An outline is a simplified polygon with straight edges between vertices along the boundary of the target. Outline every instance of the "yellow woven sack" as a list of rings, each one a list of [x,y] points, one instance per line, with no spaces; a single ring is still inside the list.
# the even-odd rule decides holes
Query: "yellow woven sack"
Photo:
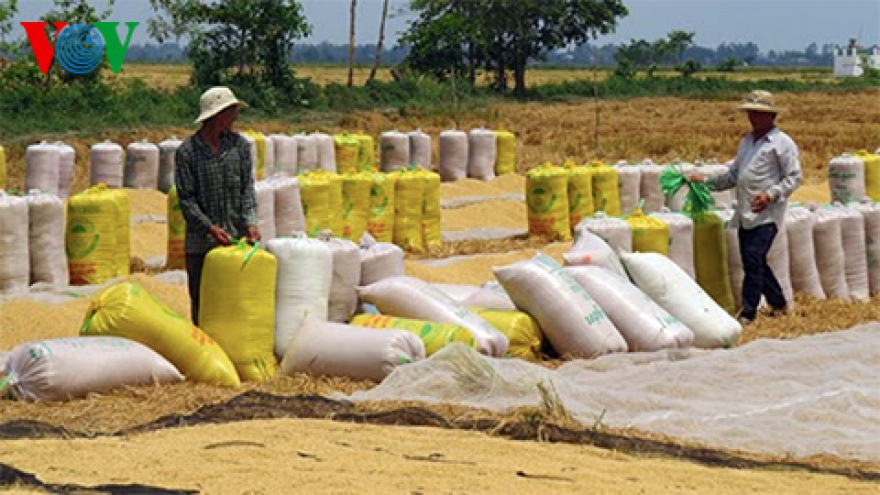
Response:
[[[645,215],[642,210],[637,209],[625,219],[632,231],[632,248],[633,252],[654,252],[669,257],[670,231],[668,224],[657,218]]]
[[[179,201],[176,186],[172,186],[169,191],[167,197],[167,246],[166,269],[185,269],[185,236],[186,224]]]
[[[106,188],[97,186],[86,190],[69,198],[66,210],[66,223],[65,246],[68,261],[70,285],[93,285],[103,283],[117,276],[117,244],[119,240],[119,204],[113,195],[109,194]]]
[[[873,154],[865,150],[861,150],[853,154],[864,162],[865,182],[865,188],[867,196],[871,198],[872,201],[876,202],[880,201],[880,154]]]
[[[534,362],[541,362],[541,349],[543,338],[543,334],[536,320],[526,313],[513,310],[501,310],[471,307],[471,309],[495,328],[508,337],[509,343],[507,356],[523,359]]]
[[[436,248],[442,246],[441,214],[442,215],[440,194],[441,176],[437,173],[420,168],[416,172],[424,178],[424,188],[422,215],[422,230],[423,242],[426,248]]]
[[[80,335],[118,336],[139,342],[159,353],[175,366],[188,380],[222,386],[239,387],[240,381],[234,366],[225,352],[216,341],[136,283],[126,282],[108,288],[92,299],[80,331]]]
[[[501,130],[495,131],[497,147],[496,152],[495,174],[499,176],[505,174],[516,173],[516,146],[515,135],[509,131]]]
[[[331,230],[334,236],[341,237],[343,232],[343,216],[342,218],[343,204],[342,181],[338,174],[326,171],[318,168],[317,170],[310,172],[311,175],[324,178],[328,184],[327,209],[328,207],[327,223],[327,228]]]
[[[569,171],[568,186],[569,214],[569,220],[572,230],[585,218],[592,217],[594,213],[592,186],[592,168],[583,166],[578,166],[572,161],[565,161],[564,166]]]
[[[265,178],[266,173],[266,136],[259,132],[254,130],[248,130],[241,133],[253,138],[256,144],[257,154],[256,163],[254,164],[255,180],[261,180]]]
[[[360,149],[361,143],[355,136],[347,133],[333,134],[337,174],[348,173],[356,173],[359,171]]]
[[[116,248],[116,272],[117,276],[127,276],[130,274],[131,226],[131,205],[129,196],[123,189],[113,188],[105,188],[104,184],[98,184],[92,187],[100,189],[114,199],[118,207],[118,222]]]
[[[226,352],[243,381],[263,381],[274,376],[277,371],[277,362],[274,354],[275,304],[277,262],[275,256],[258,246],[252,246],[242,240],[231,246],[218,247],[211,250],[206,257],[201,280],[199,322],[203,331],[215,339]]]
[[[589,163],[593,170],[592,182],[594,211],[604,211],[608,216],[619,217],[621,214],[621,207],[618,172],[614,167],[607,165],[600,161],[596,160]]]
[[[571,235],[568,196],[568,184],[569,172],[564,168],[545,163],[530,170],[526,175],[526,199],[528,211],[529,234],[536,235],[564,241],[571,240]]]
[[[376,163],[374,139],[370,135],[360,133],[353,135],[359,141],[358,158],[358,170],[361,172],[370,172],[370,173],[378,171],[378,167]]]
[[[330,190],[331,186],[325,175],[319,175],[312,173],[306,173],[298,176],[302,206],[306,224],[306,230],[308,234],[314,237],[318,232],[330,228],[330,216],[331,214],[329,202]]]
[[[397,329],[407,331],[420,337],[424,344],[427,357],[432,355],[451,342],[460,342],[476,349],[476,341],[469,329],[459,325],[382,315],[368,314],[361,314],[353,316],[350,325],[380,329]]]
[[[730,280],[727,252],[726,233],[722,219],[716,213],[708,212],[694,218],[694,257],[696,281],[716,303],[729,313],[734,315],[736,308]]]
[[[389,243],[393,242],[395,211],[395,204],[396,174],[371,173],[372,183],[370,194],[370,214],[368,220],[368,230],[370,234],[376,241]]]
[[[5,152],[4,148],[0,145],[0,189],[6,189],[7,179],[7,170]]]
[[[425,179],[418,173],[406,169],[402,169],[396,172],[395,199],[394,203],[395,211],[393,234],[393,242],[405,250],[419,253],[424,252],[425,247],[422,236],[422,223],[423,197],[425,189]]]
[[[342,212],[343,226],[342,237],[359,242],[363,233],[367,231],[371,202],[371,190],[373,183],[373,177],[370,173],[361,172],[361,173],[341,174],[343,197],[343,208]]]

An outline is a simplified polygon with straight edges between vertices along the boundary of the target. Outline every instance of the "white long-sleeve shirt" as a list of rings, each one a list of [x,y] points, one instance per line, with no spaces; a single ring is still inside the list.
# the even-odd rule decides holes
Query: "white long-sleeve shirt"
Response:
[[[802,184],[802,175],[798,148],[794,141],[784,132],[775,127],[755,143],[752,132],[747,134],[740,141],[736,158],[730,165],[727,173],[715,175],[707,178],[707,182],[717,190],[735,188],[737,207],[732,221],[734,227],[750,229],[772,222],[781,230],[784,226],[784,219],[788,197]],[[771,201],[763,212],[753,212],[751,208],[751,200],[761,193],[767,193]]]

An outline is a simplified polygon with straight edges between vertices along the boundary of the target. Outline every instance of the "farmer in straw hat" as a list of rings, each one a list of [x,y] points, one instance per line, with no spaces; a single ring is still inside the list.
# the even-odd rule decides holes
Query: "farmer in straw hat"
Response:
[[[767,261],[767,255],[777,233],[784,228],[784,220],[788,197],[803,183],[798,148],[791,137],[776,127],[775,120],[779,110],[770,91],[756,90],[749,93],[739,108],[747,113],[752,130],[740,139],[737,154],[727,173],[707,177],[692,173],[688,178],[693,181],[704,181],[714,190],[736,189],[736,210],[732,223],[737,228],[744,275],[742,290],[743,306],[739,316],[740,323],[745,325],[754,321],[762,294],[771,307],[773,315],[786,312],[787,302],[779,283]]]
[[[200,113],[195,122],[201,124],[199,130],[182,142],[175,155],[176,165],[175,182],[183,215],[186,221],[185,249],[192,322],[198,326],[200,281],[206,255],[213,247],[230,245],[234,239],[246,237],[249,243],[260,240],[260,233],[257,227],[255,186],[249,142],[232,129],[240,108],[247,104],[237,99],[231,90],[225,87],[214,87],[204,92],[200,98]]]

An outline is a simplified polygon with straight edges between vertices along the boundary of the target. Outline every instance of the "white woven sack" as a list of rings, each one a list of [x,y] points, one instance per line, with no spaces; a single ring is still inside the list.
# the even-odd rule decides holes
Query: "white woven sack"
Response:
[[[332,257],[330,249],[325,243],[317,239],[311,239],[301,232],[294,237],[286,237],[273,239],[266,244],[267,250],[277,257],[276,297],[275,350],[276,357],[282,358],[299,330],[305,317],[310,316],[322,320],[327,320],[328,316],[329,295],[332,277]]]
[[[382,172],[393,172],[401,169],[405,169],[409,166],[410,160],[410,140],[408,135],[396,130],[382,132],[380,138],[380,168]]]
[[[335,149],[335,144],[334,137],[329,134],[321,132],[316,132],[312,134],[316,143],[317,163],[317,168],[325,171],[334,173],[337,171]]]
[[[880,206],[868,199],[863,201],[855,206],[863,215],[865,226],[865,239],[868,275],[869,283],[869,296],[880,295]]]
[[[30,145],[25,150],[25,190],[36,190],[57,195],[60,179],[60,150],[58,146],[44,142]]]
[[[123,188],[124,151],[121,146],[106,139],[106,141],[92,145],[90,149],[89,160],[90,167],[89,184],[94,185],[101,183],[105,184],[111,188]]]
[[[767,256],[768,265],[779,283],[789,309],[794,308],[794,293],[791,281],[790,272],[789,246],[787,233],[785,227],[778,230]]]
[[[868,267],[866,247],[865,222],[861,212],[855,208],[836,204],[835,206],[841,217],[841,229],[844,254],[846,281],[850,299],[858,301],[867,301],[869,297],[869,290]]]
[[[813,228],[813,234],[816,263],[825,297],[849,300],[849,290],[846,277],[846,265],[841,226],[841,217],[837,211],[831,207],[818,208],[814,213],[816,221]]]
[[[360,283],[361,271],[361,254],[359,246],[350,240],[332,237],[332,233],[326,231],[319,234],[319,239],[326,243],[330,249],[332,257],[332,277],[329,295],[328,308],[328,320],[334,322],[345,323],[349,321],[357,309],[359,303],[356,288]]]
[[[183,142],[176,137],[172,136],[158,144],[159,154],[158,185],[158,190],[166,194],[170,191],[171,187],[175,185],[176,153]]]
[[[270,137],[272,141],[274,154],[274,162],[273,175],[281,175],[289,177],[293,177],[297,175],[297,140],[292,136],[284,134],[271,134]]]
[[[460,284],[430,283],[431,286],[443,293],[456,302],[462,304],[469,297],[481,289],[481,287],[477,285]]]
[[[618,173],[618,181],[621,209],[621,215],[630,215],[639,207],[640,195],[641,171],[639,167],[635,165],[630,165],[625,161],[620,161],[614,167]]]
[[[671,260],[659,253],[621,253],[621,257],[634,283],[646,294],[660,306],[688,327],[694,334],[694,346],[702,348],[730,347],[736,344],[742,332],[742,326],[721,307],[692,279]]]
[[[445,130],[440,133],[438,144],[438,153],[439,157],[438,172],[440,174],[442,181],[454,181],[467,178],[468,166],[468,134],[463,131],[457,130]]]
[[[432,160],[432,139],[430,135],[420,130],[415,130],[408,133],[410,156],[410,161],[415,164],[427,170],[431,170],[433,165]]]
[[[649,213],[649,216],[657,218],[664,222],[669,228],[670,237],[669,250],[669,257],[687,273],[692,278],[696,280],[694,254],[694,227],[693,220],[685,214],[673,212],[664,206],[661,211]]]
[[[568,253],[563,253],[562,257],[565,265],[576,266],[592,264],[606,268],[616,273],[621,276],[628,278],[626,271],[617,253],[600,237],[586,229],[576,231],[576,237],[571,249]]]
[[[467,177],[482,180],[491,180],[495,178],[495,164],[497,156],[497,136],[495,132],[489,129],[480,128],[470,130],[468,137],[468,150]]]
[[[30,283],[29,232],[28,205],[27,201],[21,198],[9,195],[0,188],[0,294],[7,293],[27,292]]]
[[[591,265],[564,268],[565,272],[570,274],[594,299],[608,316],[614,325],[624,338],[631,352],[648,352],[662,349],[691,347],[694,340],[694,334],[688,327],[666,311],[628,280],[603,267]]]
[[[291,344],[281,363],[281,372],[286,375],[302,372],[316,375],[341,376],[356,380],[371,380],[380,382],[398,366],[426,358],[425,346],[419,337],[407,331],[395,330],[380,331],[375,329],[322,321],[307,316],[297,337]]]
[[[256,207],[257,225],[264,243],[276,237],[275,212],[275,189],[272,184],[264,180],[255,182]]]
[[[70,195],[71,189],[76,167],[75,160],[76,151],[73,147],[61,141],[55,143],[59,150],[59,176],[58,191],[57,195],[62,199],[67,199]]]
[[[708,176],[725,174],[729,172],[729,166],[735,161],[732,159],[722,165],[715,160],[699,164],[698,171]],[[723,191],[710,191],[717,208],[727,208],[732,207],[735,201],[735,188],[731,188]]]
[[[275,149],[274,142],[271,136],[267,135],[264,135],[265,144],[264,159],[264,178],[274,175],[275,171]]]
[[[360,284],[366,286],[387,278],[405,275],[405,253],[400,247],[392,243],[377,242],[368,232],[362,236],[360,245],[361,253],[361,277]]]
[[[831,201],[845,203],[860,200],[866,196],[865,179],[865,166],[864,161],[857,157],[848,153],[843,153],[842,155],[832,158],[828,165],[828,180],[831,196]]]
[[[293,177],[276,176],[269,180],[274,192],[274,208],[276,236],[280,237],[293,235],[298,232],[306,231],[306,222],[301,197],[299,180]]]
[[[462,301],[463,305],[482,308],[500,310],[516,310],[518,309],[501,284],[494,281],[488,281],[481,286],[478,290]]]
[[[16,346],[6,360],[5,371],[14,395],[23,400],[63,400],[86,396],[91,393],[101,393],[128,386],[136,386],[183,381],[184,377],[172,364],[159,354],[143,344],[119,337],[98,336],[64,338],[30,342]]]
[[[130,143],[126,149],[123,182],[123,186],[131,188],[157,190],[158,186],[159,164],[159,147],[145,139],[140,141]]]
[[[66,223],[65,218],[65,209],[63,201],[54,194],[32,191],[25,198],[28,204],[30,275],[30,284],[43,283],[58,287],[66,287],[69,283],[69,271],[65,246]]]
[[[590,358],[613,352],[626,352],[628,348],[626,342],[599,305],[554,259],[539,253],[531,259],[518,262],[506,266],[493,268],[494,274],[519,309],[535,318],[549,341],[561,356],[577,358]]]
[[[663,167],[655,163],[649,159],[644,159],[638,166],[640,170],[640,199],[644,201],[642,207],[643,211],[648,212],[658,211],[665,205],[665,197],[662,190],[659,178],[663,171]]]
[[[508,338],[471,310],[455,301],[447,295],[429,284],[417,278],[406,276],[398,276],[383,279],[370,285],[357,288],[360,299],[377,307],[382,314],[445,323],[458,324],[470,330],[475,339],[477,351],[495,357],[503,357],[508,350]]]
[[[310,134],[298,133],[293,136],[296,142],[297,148],[297,170],[296,175],[306,172],[318,169],[318,144],[314,135]]]
[[[789,249],[789,272],[793,291],[802,293],[818,299],[826,299],[826,295],[823,289],[816,260],[816,252],[814,244],[814,227],[816,220],[814,213],[807,208],[798,206],[792,206],[787,209],[785,219],[785,227]]]

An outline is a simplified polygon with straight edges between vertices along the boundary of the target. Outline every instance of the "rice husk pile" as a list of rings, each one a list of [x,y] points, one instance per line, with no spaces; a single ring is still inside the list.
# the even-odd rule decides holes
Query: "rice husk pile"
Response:
[[[526,183],[525,177],[520,174],[505,174],[489,181],[485,181],[469,178],[451,182],[442,182],[440,188],[440,197],[444,200],[449,199],[479,196],[502,196],[510,194],[524,194]]]
[[[520,201],[504,200],[492,200],[471,204],[457,208],[445,209],[441,210],[441,231],[446,232],[485,228],[488,218],[492,219],[491,227],[517,228],[528,229],[528,217],[526,204]]]
[[[452,283],[476,285],[495,280],[492,267],[506,265],[520,261],[529,259],[539,252],[551,256],[558,262],[562,263],[562,254],[569,251],[572,243],[557,243],[548,245],[542,249],[527,248],[515,251],[491,254],[477,254],[458,258],[454,257],[435,264],[418,260],[405,260],[406,274],[433,283]]]

